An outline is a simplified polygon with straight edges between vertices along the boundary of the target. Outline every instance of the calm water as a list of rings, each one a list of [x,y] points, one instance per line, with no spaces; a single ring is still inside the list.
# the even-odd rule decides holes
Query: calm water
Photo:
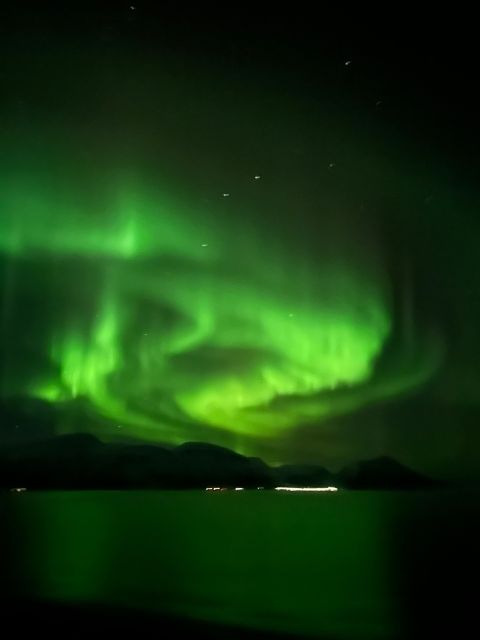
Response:
[[[414,632],[465,624],[475,607],[467,580],[478,577],[479,503],[477,493],[400,494],[396,493],[279,494],[271,492],[119,492],[25,493],[0,496],[4,565],[2,585],[8,593],[66,603],[88,603],[133,608],[249,628],[337,638],[410,636]]]

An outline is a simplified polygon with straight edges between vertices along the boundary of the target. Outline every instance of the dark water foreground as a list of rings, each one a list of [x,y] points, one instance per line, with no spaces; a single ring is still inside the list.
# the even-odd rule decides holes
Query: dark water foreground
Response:
[[[457,635],[475,627],[480,563],[480,495],[476,492],[403,493],[369,492],[306,495],[259,492],[68,492],[4,494],[0,497],[3,615],[15,619],[20,627],[25,621],[51,625],[56,621],[74,628],[104,625],[113,628],[162,630],[201,637],[252,637],[260,632],[267,638],[276,633],[327,638],[388,638],[424,636],[442,632]]]

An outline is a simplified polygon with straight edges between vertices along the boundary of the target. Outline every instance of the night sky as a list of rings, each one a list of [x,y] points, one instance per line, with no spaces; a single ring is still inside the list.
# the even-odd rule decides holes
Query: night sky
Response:
[[[89,431],[103,440],[173,444],[200,439],[274,462],[315,462],[336,469],[351,461],[387,454],[434,476],[467,480],[480,477],[480,271],[478,267],[479,204],[478,52],[465,26],[443,25],[376,16],[383,26],[349,17],[263,14],[252,8],[235,15],[180,12],[168,3],[117,3],[113,7],[78,4],[58,11],[49,2],[2,9],[0,28],[0,442],[18,442],[54,434]]]

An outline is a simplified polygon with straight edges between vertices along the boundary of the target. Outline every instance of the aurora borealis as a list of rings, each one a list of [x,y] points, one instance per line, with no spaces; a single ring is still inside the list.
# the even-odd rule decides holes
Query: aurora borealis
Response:
[[[467,345],[476,322],[464,327],[462,312],[469,304],[478,319],[478,302],[465,302],[477,285],[469,250],[453,219],[467,222],[475,209],[472,185],[460,185],[429,145],[402,130],[380,87],[365,98],[371,71],[355,71],[366,62],[340,46],[316,67],[312,60],[302,72],[271,62],[266,44],[257,62],[234,48],[223,58],[206,45],[197,56],[196,41],[179,51],[174,38],[157,39],[148,28],[150,18],[124,6],[111,22],[101,15],[93,26],[76,25],[69,37],[50,24],[44,28],[51,38],[45,46],[24,26],[4,43],[8,91],[2,105],[2,157],[0,171],[0,392],[4,404],[21,397],[50,407],[54,416],[53,432],[91,431],[101,439],[173,444],[202,439],[276,462],[313,459],[334,466],[359,457],[389,452],[428,469],[450,473],[457,462],[445,460],[454,442],[453,458],[466,446],[456,427],[426,419],[414,428],[408,406],[435,406],[432,415],[449,414],[451,407],[476,405],[478,375]],[[312,89],[309,73],[320,78]],[[466,439],[477,438],[468,425]],[[3,423],[5,434],[17,426]],[[460,379],[462,391],[452,391]]]
[[[240,435],[270,437],[303,421],[327,417],[353,404],[347,391],[369,382],[374,375],[375,364],[392,329],[389,289],[380,268],[365,250],[349,257],[343,232],[325,230],[327,249],[320,258],[304,255],[295,238],[270,242],[267,229],[248,229],[240,205],[223,205],[232,212],[226,220],[209,215],[208,205],[202,208],[164,196],[161,186],[150,195],[143,186],[122,195],[122,187],[101,190],[96,203],[76,192],[63,202],[50,196],[56,189],[28,187],[28,199],[18,186],[11,195],[5,185],[3,253],[17,265],[34,253],[46,262],[76,263],[68,277],[62,274],[62,296],[66,297],[61,321],[48,328],[46,345],[50,371],[32,376],[26,392],[49,402],[64,403],[83,396],[94,410],[128,434],[155,441],[187,439],[192,425],[172,429],[168,416],[180,416],[185,420]],[[289,397],[285,407],[274,407]],[[352,406],[363,402],[359,395]],[[328,244],[335,246],[328,256]]]

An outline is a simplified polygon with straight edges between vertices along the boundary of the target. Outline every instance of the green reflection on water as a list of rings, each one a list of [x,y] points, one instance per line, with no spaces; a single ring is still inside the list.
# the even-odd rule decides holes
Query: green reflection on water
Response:
[[[62,601],[128,606],[234,625],[306,634],[321,634],[337,637],[367,636],[372,637],[389,635],[395,623],[386,520],[389,508],[387,494],[278,495],[266,492],[220,493],[186,492],[80,492],[76,493],[31,493],[12,496],[14,516],[25,530],[19,553],[23,559],[20,567],[22,587],[30,595]]]

